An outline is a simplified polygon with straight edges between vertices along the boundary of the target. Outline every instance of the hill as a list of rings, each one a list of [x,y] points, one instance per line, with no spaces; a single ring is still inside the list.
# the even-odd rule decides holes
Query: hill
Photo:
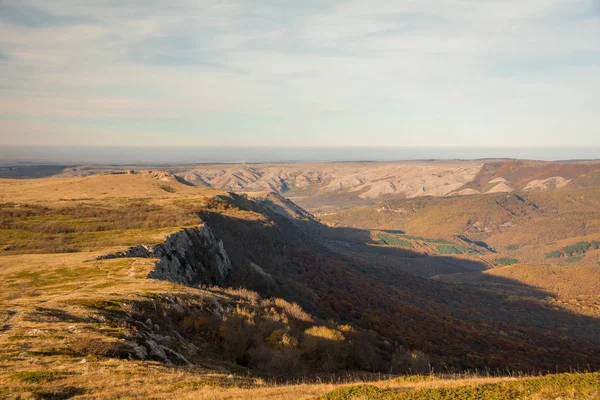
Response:
[[[207,164],[166,166],[170,172],[195,185],[229,191],[262,192],[274,192],[284,195],[305,208],[346,207],[352,205],[374,204],[389,199],[440,196],[475,195],[495,193],[509,193],[513,191],[538,192],[554,191],[563,188],[587,188],[600,186],[600,165],[599,161],[575,162],[550,162],[523,160],[462,160],[440,161],[431,160],[425,161],[371,162],[319,163],[235,164]],[[67,177],[130,171],[141,167],[89,165],[65,167],[61,170],[54,166],[48,168],[48,172]],[[30,167],[7,167],[2,171],[6,177],[44,176],[43,168]]]
[[[202,192],[194,188],[182,179],[168,172],[147,170],[132,171],[71,178],[57,177],[29,180],[22,180],[0,179],[0,201],[7,202],[47,203],[56,202],[95,200],[114,198],[171,198],[183,195],[196,195]]]
[[[400,199],[385,201],[378,205],[337,209],[315,214],[328,226],[375,230],[401,231],[410,236],[451,239],[456,236],[465,237],[474,242],[480,242],[495,250],[499,255],[530,262],[566,262],[568,257],[559,257],[555,260],[549,260],[545,255],[580,241],[591,241],[600,239],[600,190],[596,187],[586,188],[566,188],[549,192],[528,192],[498,193],[479,196],[461,196],[442,198],[431,197],[414,199]],[[591,249],[585,255],[584,262],[591,265],[596,263],[598,253]]]
[[[372,373],[419,373],[477,370],[500,375],[500,371],[550,372],[600,368],[600,324],[594,308],[593,282],[582,268],[571,282],[566,270],[554,281],[540,283],[546,272],[526,274],[517,265],[496,269],[497,250],[462,233],[418,235],[412,232],[326,226],[304,209],[275,193],[234,194],[188,185],[169,173],[144,171],[132,173],[17,181],[3,180],[0,239],[2,245],[0,365],[3,395],[25,392],[35,398],[103,397],[109,393],[126,396],[192,396],[202,392],[211,397],[298,396],[300,391],[319,396],[337,388],[333,385],[273,386],[268,379],[308,379],[361,372],[352,379],[374,380]],[[537,216],[540,201],[509,199],[505,193],[482,196],[406,199],[400,201],[425,203],[427,212],[462,199],[500,202],[499,208],[518,218]],[[172,272],[207,269],[226,256],[231,266],[213,280],[185,280],[188,286],[172,283],[178,276],[153,274],[164,259]],[[467,381],[437,381],[429,385],[398,382],[376,382],[372,385],[395,397],[398,390],[481,385],[506,381],[494,378],[480,378]],[[564,385],[589,392],[587,375],[576,375],[583,382],[570,380]],[[187,241],[200,224],[211,232],[196,240]],[[375,210],[373,215],[404,213]]]

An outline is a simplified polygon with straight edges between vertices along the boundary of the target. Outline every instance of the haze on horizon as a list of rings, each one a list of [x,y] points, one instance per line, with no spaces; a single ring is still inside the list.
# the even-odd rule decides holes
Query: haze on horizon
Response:
[[[488,159],[521,159],[555,161],[580,160],[600,160],[600,147],[417,147],[252,147],[227,146],[221,147],[174,147],[170,146],[158,147],[122,147],[90,146],[86,147],[62,146],[30,146],[4,147],[0,146],[0,165],[31,164],[61,164],[65,165],[82,164],[97,164],[140,165],[214,163],[261,163],[352,162],[388,162],[418,160],[465,160]]]
[[[30,146],[203,147],[330,147],[351,146],[359,148],[450,146],[461,148],[587,148],[580,157],[552,155],[548,158],[589,158],[600,146],[600,3],[594,0],[466,1],[404,1],[247,2],[231,0],[213,1],[128,1],[104,0],[96,2],[24,0],[20,2],[0,1],[0,146]]]

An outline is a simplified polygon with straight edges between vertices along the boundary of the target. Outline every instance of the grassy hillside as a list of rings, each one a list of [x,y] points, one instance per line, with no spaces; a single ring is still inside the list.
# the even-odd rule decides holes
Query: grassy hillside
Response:
[[[402,231],[409,235],[422,237],[451,239],[457,235],[466,237],[475,242],[483,242],[503,256],[529,262],[547,263],[545,254],[582,241],[600,241],[600,189],[594,187],[585,189],[562,189],[550,192],[503,193],[480,196],[461,196],[445,198],[434,198],[404,199],[385,201],[381,205],[332,210],[319,218],[332,227],[372,230]],[[584,265],[592,265],[598,263],[600,252],[591,247],[581,260]],[[565,256],[561,263],[568,263]]]
[[[0,238],[0,396],[19,394],[24,398],[105,398],[109,397],[196,398],[345,398],[372,393],[346,387],[361,380],[370,382],[366,390],[384,398],[412,393],[416,396],[454,388],[463,399],[500,391],[496,384],[543,395],[596,396],[587,383],[596,381],[597,375],[579,375],[538,385],[523,378],[464,377],[463,371],[476,369],[500,376],[505,371],[537,372],[600,367],[600,324],[593,304],[595,280],[589,279],[588,270],[580,269],[573,276],[565,269],[552,280],[550,271],[521,272],[522,263],[492,270],[492,263],[501,255],[463,236],[381,231],[326,227],[292,203],[273,195],[242,196],[189,186],[169,174],[149,172],[136,174],[100,175],[83,178],[52,178],[35,181],[3,181]],[[160,243],[167,234],[205,221],[223,242],[234,268],[226,288],[194,288],[147,278],[156,259],[136,258],[97,260],[99,256],[134,245]],[[407,273],[398,263],[411,263],[411,268],[445,271],[448,279],[433,280]],[[457,375],[415,380],[394,378],[396,373],[427,373],[453,370]],[[448,275],[460,269],[461,275]]]
[[[370,399],[393,400],[467,399],[511,400],[516,399],[600,399],[600,374],[596,373],[588,374],[568,374],[531,378],[521,378],[498,380],[463,380],[456,382],[439,380],[436,382],[435,377],[425,377],[426,384],[417,385],[407,390],[406,385],[398,384],[394,382],[383,386],[367,384],[351,386],[337,389],[324,395],[321,399],[330,400]]]

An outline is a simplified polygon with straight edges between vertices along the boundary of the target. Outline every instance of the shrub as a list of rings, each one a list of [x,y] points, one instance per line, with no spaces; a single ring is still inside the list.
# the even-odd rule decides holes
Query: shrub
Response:
[[[392,363],[392,368],[395,373],[414,374],[427,374],[431,372],[432,359],[426,354],[417,350],[408,350],[401,347],[394,352]]]
[[[222,340],[222,344],[225,357],[241,365],[248,366],[248,351],[253,345],[255,341],[256,328],[249,323],[245,315],[233,314],[226,318],[222,324],[220,329]]]
[[[277,349],[282,349],[290,347],[295,348],[298,343],[297,339],[289,335],[284,329],[279,329],[272,332],[267,338],[265,342],[270,348]]]
[[[277,349],[272,349],[262,345],[260,345],[249,350],[249,355],[250,365],[260,372],[265,373],[271,376],[297,376],[305,371],[300,361],[297,348],[291,346],[281,347]]]
[[[517,259],[511,258],[498,258],[494,260],[497,263],[504,266],[508,266],[510,265],[517,264],[519,261]]]
[[[280,307],[285,312],[290,316],[300,321],[307,322],[313,322],[313,318],[301,308],[302,307],[295,303],[290,303],[280,298],[276,298],[274,301],[276,306]]]
[[[338,330],[326,327],[327,326],[315,326],[310,328],[305,331],[305,335],[312,337],[321,338],[333,341],[343,341],[344,337],[342,333]]]
[[[584,254],[591,246],[590,242],[582,241],[569,246],[565,246],[563,249],[563,253],[569,256],[577,255],[580,254]]]
[[[347,360],[347,369],[354,370],[358,369],[368,371],[389,371],[390,356],[389,351],[381,352],[378,346],[378,342],[375,336],[371,332],[351,330],[345,331],[341,327],[337,328],[343,331],[349,343],[348,351],[350,356]]]
[[[332,372],[344,368],[346,362],[347,350],[344,341],[344,335],[338,330],[322,326],[316,326],[306,330],[303,337],[302,350],[303,359],[313,366],[313,368]]]
[[[557,250],[545,254],[545,258],[560,258],[564,256],[564,255],[561,251]]]

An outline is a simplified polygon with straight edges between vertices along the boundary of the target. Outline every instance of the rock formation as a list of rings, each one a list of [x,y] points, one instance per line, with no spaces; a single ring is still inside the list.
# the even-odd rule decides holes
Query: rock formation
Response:
[[[185,229],[167,237],[164,243],[154,248],[154,254],[160,259],[149,276],[155,279],[161,279],[192,286],[201,284],[212,285],[218,285],[226,281],[231,271],[231,263],[221,241],[216,239],[207,224],[200,227]]]
[[[210,228],[206,224],[194,228],[184,229],[168,236],[164,243],[153,247],[145,246],[138,246],[132,247],[125,251],[98,257],[102,259],[136,257],[150,258],[155,257],[159,259],[155,267],[149,274],[150,278],[165,280],[190,286],[209,285],[221,285],[228,280],[231,270],[231,263],[221,241],[215,238]]]

